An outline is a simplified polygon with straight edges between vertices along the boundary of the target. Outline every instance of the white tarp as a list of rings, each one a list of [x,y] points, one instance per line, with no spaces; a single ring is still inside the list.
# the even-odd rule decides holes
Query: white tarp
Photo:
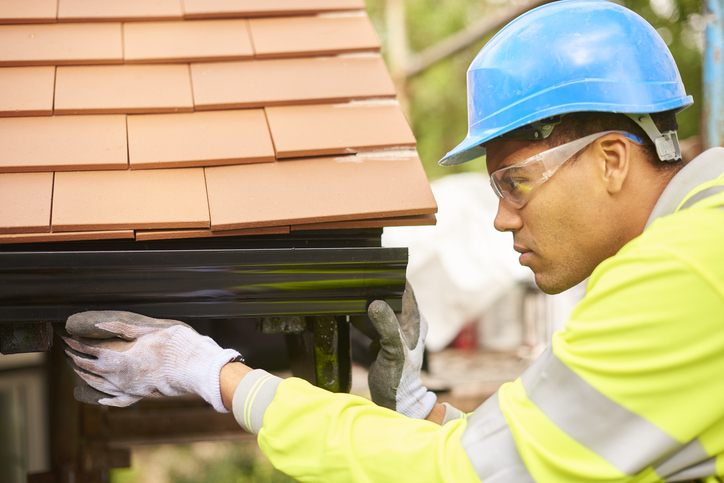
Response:
[[[419,305],[430,326],[426,346],[433,352],[446,347],[467,323],[478,319],[494,302],[520,282],[533,280],[531,270],[518,264],[518,255],[512,248],[513,243],[511,234],[498,232],[492,227],[499,201],[490,186],[487,174],[467,173],[448,176],[430,183],[439,207],[436,226],[385,228],[382,239],[383,247],[409,247],[408,279],[414,290]]]

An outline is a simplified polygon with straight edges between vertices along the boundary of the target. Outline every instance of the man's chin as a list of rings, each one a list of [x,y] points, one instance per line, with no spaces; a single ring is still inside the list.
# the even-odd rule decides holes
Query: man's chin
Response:
[[[540,289],[543,292],[549,295],[555,295],[565,291],[577,284],[568,284],[563,282],[559,280],[553,280],[539,273],[534,272],[534,279],[536,284]]]

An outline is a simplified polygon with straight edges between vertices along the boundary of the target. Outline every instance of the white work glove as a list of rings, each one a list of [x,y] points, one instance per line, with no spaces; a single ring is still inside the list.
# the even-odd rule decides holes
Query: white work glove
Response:
[[[379,405],[391,409],[409,417],[423,419],[427,417],[436,402],[436,395],[423,386],[420,375],[423,360],[424,342],[427,332],[427,323],[420,313],[411,287],[407,283],[403,298],[403,309],[399,319],[385,302],[378,300],[373,302],[368,309],[368,316],[380,336],[380,348],[375,361],[370,367],[368,378],[372,401]]]
[[[236,350],[223,349],[210,338],[199,334],[189,326],[179,321],[155,319],[134,313],[118,311],[90,311],[72,315],[67,321],[66,330],[71,337],[62,337],[67,346],[66,353],[70,358],[69,362],[79,376],[92,387],[76,388],[74,395],[79,401],[121,407],[125,407],[145,397],[175,396],[190,393],[198,394],[220,412],[227,412],[222,403],[219,384],[219,372],[224,365],[239,355]]]

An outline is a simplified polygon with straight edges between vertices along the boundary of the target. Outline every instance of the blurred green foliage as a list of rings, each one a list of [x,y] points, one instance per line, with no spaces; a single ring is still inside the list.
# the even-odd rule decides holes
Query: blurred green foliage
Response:
[[[110,483],[293,483],[297,481],[274,468],[258,447],[255,439],[235,442],[205,442],[188,444],[136,447],[133,451],[133,464],[131,468],[110,470]]]
[[[418,142],[418,150],[429,179],[460,172],[485,170],[484,163],[480,160],[453,167],[439,167],[437,161],[464,138],[467,131],[466,86],[465,74],[468,66],[479,51],[491,37],[492,33],[457,53],[435,64],[420,74],[410,79],[408,85],[409,106],[408,111],[409,119]],[[637,12],[655,27],[667,43],[678,65],[688,94],[693,95],[696,104],[679,114],[679,138],[684,139],[698,134],[702,99],[701,0],[620,0],[619,3]],[[497,9],[510,8],[510,3],[503,0],[407,0],[405,4],[409,50],[415,53],[433,45]],[[388,42],[385,18],[385,0],[367,0],[368,13],[377,31],[386,55]]]
[[[253,448],[246,446],[240,445],[237,451],[215,460],[208,461],[200,466],[197,471],[192,473],[176,470],[171,472],[171,482],[176,483],[216,483],[220,482],[229,483],[289,483],[297,481],[277,470]],[[194,457],[190,453],[188,457]]]

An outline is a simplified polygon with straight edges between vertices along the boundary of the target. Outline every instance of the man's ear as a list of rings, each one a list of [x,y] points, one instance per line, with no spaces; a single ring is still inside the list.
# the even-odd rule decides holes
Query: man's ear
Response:
[[[613,133],[603,137],[596,142],[596,153],[600,156],[602,169],[602,179],[609,194],[616,194],[621,191],[625,180],[629,173],[631,161],[633,153],[632,146],[624,140],[622,135]]]

